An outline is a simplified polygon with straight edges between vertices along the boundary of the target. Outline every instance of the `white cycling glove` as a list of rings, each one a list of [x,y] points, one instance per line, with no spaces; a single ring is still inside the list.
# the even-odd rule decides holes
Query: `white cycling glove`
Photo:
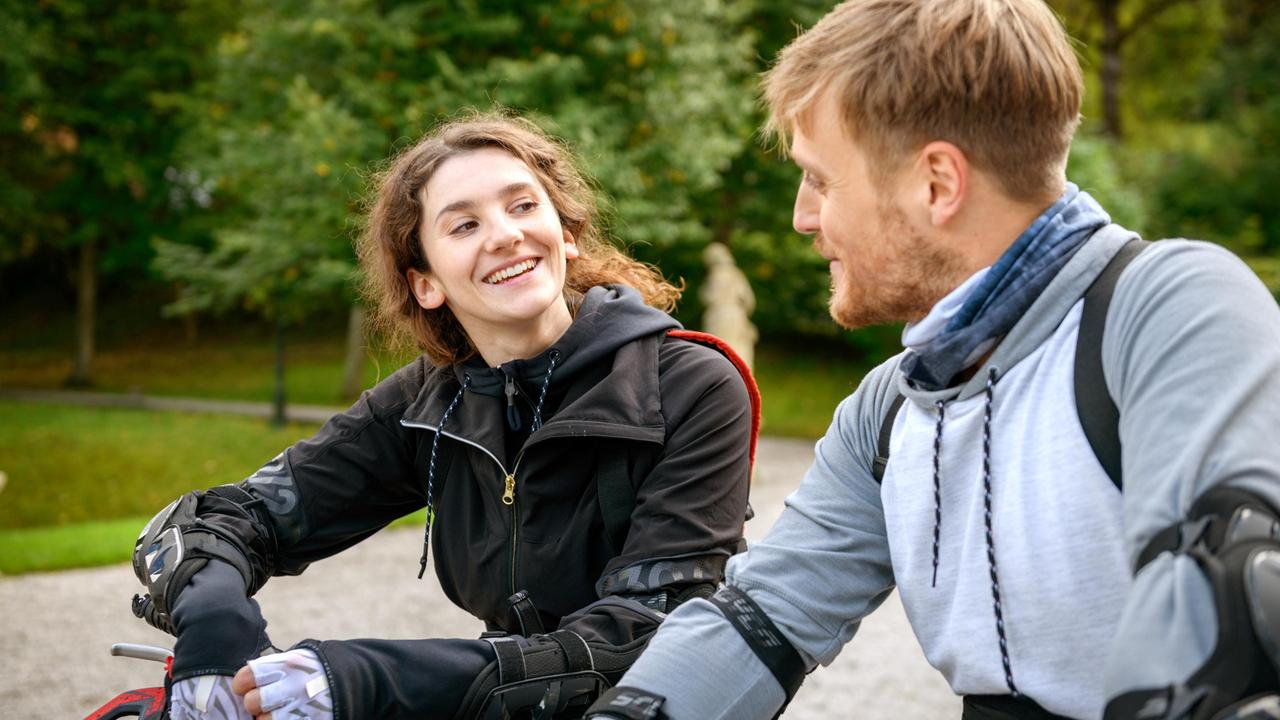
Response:
[[[244,707],[242,697],[233,693],[231,689],[232,677],[223,675],[205,675],[185,679],[174,683],[170,695],[170,720],[253,720]]]
[[[248,661],[259,693],[263,713],[271,712],[273,720],[295,719],[304,720],[334,720],[333,707],[329,684],[322,665],[318,657],[312,650],[297,649],[269,655]]]

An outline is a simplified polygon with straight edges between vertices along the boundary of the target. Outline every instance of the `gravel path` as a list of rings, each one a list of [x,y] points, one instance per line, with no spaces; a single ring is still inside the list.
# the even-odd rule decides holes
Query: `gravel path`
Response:
[[[82,718],[120,690],[159,684],[160,668],[151,662],[108,656],[111,642],[132,642],[168,646],[171,638],[134,619],[127,606],[138,585],[127,564],[94,569],[0,578],[0,717]],[[477,636],[481,624],[449,603],[434,581],[415,579],[421,534],[413,529],[385,531],[343,554],[313,566],[301,577],[275,579],[258,594],[275,644],[284,647],[304,638]],[[924,660],[895,594],[864,623],[858,635],[832,665],[812,673],[785,715],[789,718],[957,718],[960,704],[937,673]],[[782,509],[783,502],[813,458],[811,442],[761,438],[752,502],[758,516],[748,524],[748,539],[762,537]]]

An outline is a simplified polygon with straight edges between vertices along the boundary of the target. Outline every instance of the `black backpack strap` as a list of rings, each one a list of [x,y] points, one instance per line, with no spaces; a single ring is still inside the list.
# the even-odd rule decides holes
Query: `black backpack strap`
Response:
[[[614,557],[621,554],[630,526],[632,513],[636,504],[636,494],[629,477],[626,449],[620,444],[601,444],[598,461],[596,484],[599,504],[611,553]]]
[[[890,446],[890,440],[894,421],[906,397],[897,392],[891,403],[887,414],[882,421],[877,443],[877,455],[873,463],[872,469],[874,480],[878,485],[882,482],[889,458]]]
[[[1115,254],[1084,295],[1084,305],[1078,333],[1074,367],[1074,386],[1077,412],[1082,429],[1095,455],[1117,488],[1123,490],[1120,441],[1118,431],[1119,411],[1107,389],[1103,369],[1101,350],[1108,309],[1118,279],[1127,265],[1151,243],[1134,238]]]

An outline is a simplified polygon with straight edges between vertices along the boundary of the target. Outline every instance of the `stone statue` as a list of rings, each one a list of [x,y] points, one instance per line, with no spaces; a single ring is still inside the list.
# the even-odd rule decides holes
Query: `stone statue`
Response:
[[[739,354],[749,367],[753,367],[754,346],[758,338],[758,330],[749,320],[755,306],[755,298],[745,274],[736,266],[730,252],[724,244],[712,242],[706,247],[703,256],[708,268],[706,279],[699,294],[705,308],[702,330],[718,337],[727,343]]]

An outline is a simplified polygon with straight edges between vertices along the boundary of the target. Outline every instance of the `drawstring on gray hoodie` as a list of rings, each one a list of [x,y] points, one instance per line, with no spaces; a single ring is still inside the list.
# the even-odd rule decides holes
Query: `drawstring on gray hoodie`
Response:
[[[970,366],[1001,340],[1087,239],[1111,218],[1088,194],[1069,182],[1065,193],[1024,231],[993,265],[978,272],[940,302],[927,319],[904,330],[904,339],[911,343],[901,367],[908,383],[921,390],[936,391],[948,387]],[[982,451],[984,535],[991,584],[996,633],[1007,686],[1013,696],[1019,696],[1010,661],[997,566],[993,526],[991,460],[991,421],[998,370],[991,366],[986,377]],[[932,587],[936,587],[941,551],[941,450],[946,402],[937,399],[933,465],[934,513]]]

